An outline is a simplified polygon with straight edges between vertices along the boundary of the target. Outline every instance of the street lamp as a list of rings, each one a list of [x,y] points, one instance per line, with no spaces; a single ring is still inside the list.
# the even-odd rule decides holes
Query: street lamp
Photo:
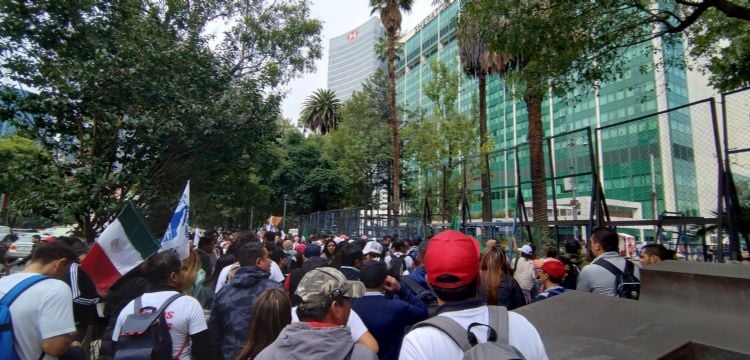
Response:
[[[288,195],[286,194],[284,194],[283,199],[284,199],[283,210],[282,223],[282,227],[281,231],[285,231],[283,230],[287,228],[285,226],[286,218],[286,211],[287,207]]]

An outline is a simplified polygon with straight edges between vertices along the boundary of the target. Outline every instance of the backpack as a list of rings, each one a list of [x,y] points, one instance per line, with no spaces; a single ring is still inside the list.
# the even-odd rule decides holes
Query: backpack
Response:
[[[401,278],[401,282],[414,292],[416,298],[426,305],[428,312],[429,317],[436,315],[436,311],[438,307],[437,297],[435,295],[429,288],[425,288],[421,286],[418,282],[408,276],[406,276]]]
[[[615,275],[615,289],[617,297],[622,298],[637,300],[639,299],[640,291],[640,280],[636,278],[633,271],[634,269],[634,264],[630,261],[626,259],[626,263],[624,271],[621,270],[611,263],[603,259],[599,259],[593,263],[603,267]]]
[[[176,294],[168,298],[157,310],[150,307],[141,307],[141,297],[136,298],[134,304],[134,313],[127,316],[121,328],[117,343],[114,360],[169,359],[173,359],[172,352],[172,343],[168,325],[164,313],[165,308],[183,294]],[[147,309],[151,309],[151,312],[143,312]]]
[[[398,280],[400,280],[406,268],[405,260],[404,260],[403,256],[399,257],[392,255],[390,261],[387,265],[388,265],[388,274]]]
[[[498,306],[488,306],[489,317],[489,321],[493,326],[483,324],[475,322],[470,324],[468,329],[464,329],[460,324],[449,318],[441,316],[436,316],[415,325],[412,329],[423,327],[431,327],[436,328],[448,335],[464,352],[463,359],[467,360],[472,359],[524,359],[523,355],[508,342],[509,329],[508,314],[506,308]],[[475,327],[487,327],[489,332],[487,342],[479,343],[475,335],[471,330]]]
[[[14,348],[15,346],[12,321],[11,317],[10,308],[11,304],[26,290],[38,282],[49,278],[43,275],[35,275],[21,281],[3,296],[0,300],[0,349],[4,349],[0,353],[0,359],[5,360],[18,360],[19,356]]]

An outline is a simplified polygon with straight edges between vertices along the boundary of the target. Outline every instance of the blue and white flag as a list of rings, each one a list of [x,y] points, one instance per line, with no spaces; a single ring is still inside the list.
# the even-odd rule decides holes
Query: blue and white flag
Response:
[[[172,249],[176,250],[180,256],[181,261],[185,259],[189,256],[189,230],[188,226],[189,210],[189,181],[188,181],[169,224],[161,243],[161,251]]]

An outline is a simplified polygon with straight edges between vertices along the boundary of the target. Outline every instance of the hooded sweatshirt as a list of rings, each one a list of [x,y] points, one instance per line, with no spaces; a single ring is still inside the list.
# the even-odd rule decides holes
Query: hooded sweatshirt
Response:
[[[256,302],[261,293],[272,288],[281,287],[280,283],[270,280],[269,274],[255,267],[247,266],[239,269],[230,283],[219,291],[216,295],[212,306],[211,315],[208,321],[208,326],[212,341],[213,348],[221,351],[220,358],[227,360],[233,359],[243,346],[249,335],[249,322]]]
[[[288,325],[284,328],[274,342],[263,350],[254,360],[302,360],[315,359],[338,360],[346,359],[351,350],[351,360],[373,360],[378,359],[377,355],[365,346],[354,342],[351,337],[350,330],[346,327],[341,326],[319,327],[312,327],[309,323],[300,322]]]

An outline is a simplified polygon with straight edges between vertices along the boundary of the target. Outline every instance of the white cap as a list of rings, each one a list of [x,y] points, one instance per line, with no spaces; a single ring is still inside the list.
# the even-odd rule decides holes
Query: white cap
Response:
[[[528,245],[524,245],[520,248],[517,250],[524,254],[528,255],[532,255],[533,250],[532,250],[531,246],[527,244]]]
[[[376,241],[368,241],[363,250],[363,254],[375,253],[379,256],[383,253],[383,248],[381,244],[380,244]]]

